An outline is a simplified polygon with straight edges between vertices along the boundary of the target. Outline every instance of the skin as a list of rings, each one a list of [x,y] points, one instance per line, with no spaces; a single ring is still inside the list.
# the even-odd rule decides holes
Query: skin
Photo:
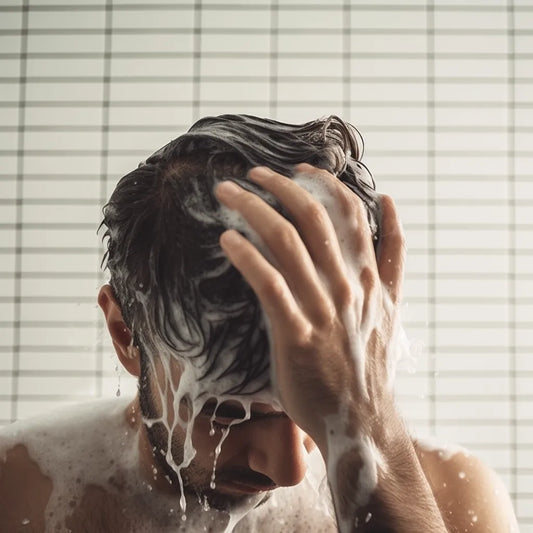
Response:
[[[382,196],[382,235],[376,258],[362,202],[341,183],[327,172],[301,164],[296,170],[314,175],[327,187],[344,219],[349,221],[349,239],[340,244],[336,227],[321,204],[294,182],[263,167],[253,169],[248,176],[276,196],[290,213],[294,224],[281,217],[258,197],[226,181],[215,191],[220,202],[241,214],[266,243],[274,259],[274,266],[248,241],[232,229],[223,234],[220,243],[227,256],[253,288],[272,326],[274,370],[273,380],[283,412],[265,404],[253,404],[253,419],[232,428],[216,466],[218,482],[215,496],[227,503],[278,488],[295,486],[305,477],[307,456],[316,445],[328,468],[328,478],[334,499],[339,531],[452,532],[466,531],[495,532],[518,531],[507,492],[491,470],[474,457],[459,452],[448,460],[413,443],[396,409],[388,382],[386,349],[392,338],[401,292],[404,258],[404,240],[392,200]],[[0,510],[0,530],[14,531],[27,511],[15,503],[30,500],[36,523],[43,523],[52,484],[21,445],[8,452],[0,463]],[[208,493],[213,451],[220,438],[220,428],[215,436],[209,436],[209,413],[203,413],[195,422],[192,439],[198,453],[186,475],[189,490]],[[139,353],[131,344],[131,335],[109,287],[102,288],[99,298],[116,351],[126,370],[139,377]],[[99,532],[118,524],[115,502],[105,497],[101,487],[87,487],[87,494],[69,518],[73,531],[84,530],[86,517],[97,512],[105,522]],[[159,466],[145,426],[140,422],[138,399],[125,412],[130,424],[141,432],[141,466],[145,477],[153,481],[155,490],[170,494],[177,489],[161,475],[152,476],[153,468]],[[363,505],[356,502],[363,459],[359,444],[361,437],[372,439],[381,456],[377,486],[368,502]],[[357,375],[344,316],[348,308],[354,309],[355,330],[362,334],[366,359],[363,377]],[[357,258],[358,271],[357,284],[351,285],[345,259]],[[327,421],[337,416],[342,431],[333,435],[327,432]],[[172,442],[178,453],[184,436],[177,432]],[[232,421],[231,411],[217,421],[227,425]],[[332,525],[316,522],[317,530],[334,530]],[[31,472],[28,483],[17,474],[24,469]],[[128,508],[128,494],[122,495],[122,508]],[[341,405],[346,416],[338,418]]]

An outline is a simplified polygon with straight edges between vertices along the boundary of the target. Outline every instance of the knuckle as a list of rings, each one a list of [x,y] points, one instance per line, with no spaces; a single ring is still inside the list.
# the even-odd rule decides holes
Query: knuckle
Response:
[[[263,281],[261,291],[269,300],[278,300],[285,297],[285,284],[284,280],[280,274],[273,274]]]
[[[338,305],[341,309],[345,309],[353,304],[353,300],[354,296],[352,286],[346,278],[342,278],[338,283],[336,289],[336,300]]]
[[[359,280],[361,285],[366,292],[370,292],[374,290],[377,284],[377,277],[375,273],[370,267],[366,266],[361,269],[359,276]]]
[[[271,227],[271,237],[276,243],[276,247],[280,247],[282,251],[289,253],[294,251],[296,242],[299,237],[297,232],[293,225],[287,221],[283,220]]]
[[[359,215],[366,212],[366,208],[364,203],[361,198],[352,191],[342,184],[343,186],[338,195],[338,200],[340,208],[345,216],[353,217],[355,215]]]
[[[328,216],[326,209],[321,203],[315,201],[311,201],[306,207],[306,218],[312,223],[318,225],[323,225],[326,220]]]

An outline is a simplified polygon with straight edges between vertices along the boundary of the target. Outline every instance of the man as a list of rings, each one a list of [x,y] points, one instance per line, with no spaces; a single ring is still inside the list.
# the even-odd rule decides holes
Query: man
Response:
[[[103,287],[98,297],[118,357],[128,371],[139,378],[138,396],[131,402],[98,403],[53,417],[16,424],[3,433],[0,451],[0,531],[303,531],[373,531],[377,532],[518,531],[508,495],[495,475],[466,451],[429,450],[410,438],[393,401],[394,363],[403,350],[398,315],[405,247],[393,200],[375,193],[371,176],[359,160],[362,154],[356,130],[335,117],[296,126],[251,117],[230,115],[198,121],[188,133],[165,146],[120,181],[103,213],[110,284]]]

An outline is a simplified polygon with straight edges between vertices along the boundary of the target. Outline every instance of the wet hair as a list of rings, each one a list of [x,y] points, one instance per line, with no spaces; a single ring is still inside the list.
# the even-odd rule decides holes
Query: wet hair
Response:
[[[201,375],[237,376],[228,394],[250,394],[268,385],[269,373],[268,338],[260,305],[253,291],[222,253],[218,240],[225,228],[220,205],[214,195],[214,186],[221,180],[229,178],[259,195],[285,216],[282,206],[246,178],[247,171],[254,166],[265,165],[291,178],[296,164],[305,162],[333,173],[362,199],[367,209],[369,223],[376,241],[378,232],[378,209],[373,179],[361,161],[363,146],[361,137],[354,127],[334,116],[298,125],[293,125],[246,115],[223,115],[199,120],[183,135],[170,142],[121,179],[103,211],[104,240],[108,242],[103,264],[109,269],[111,286],[122,310],[125,323],[134,333],[134,341],[141,351],[141,359],[145,366],[147,353],[171,352],[178,358],[192,358],[200,361]]]

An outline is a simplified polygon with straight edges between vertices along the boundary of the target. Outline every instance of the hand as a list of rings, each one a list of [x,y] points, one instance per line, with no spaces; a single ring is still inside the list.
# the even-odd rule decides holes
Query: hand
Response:
[[[321,449],[326,446],[325,417],[338,413],[341,407],[349,410],[347,421],[364,426],[378,416],[391,394],[388,374],[387,353],[395,332],[404,261],[404,240],[392,200],[386,196],[381,197],[381,237],[376,258],[363,202],[332,174],[305,164],[296,166],[296,172],[309,177],[320,190],[327,201],[328,209],[298,183],[263,167],[252,168],[249,177],[275,196],[290,214],[294,224],[284,218],[256,195],[228,181],[219,185],[216,196],[229,208],[238,211],[262,239],[272,255],[272,264],[246,239],[233,229],[223,233],[220,242],[229,259],[253,288],[270,323],[272,348],[273,380],[283,408],[294,421],[315,440]],[[350,432],[358,428],[346,427]]]

